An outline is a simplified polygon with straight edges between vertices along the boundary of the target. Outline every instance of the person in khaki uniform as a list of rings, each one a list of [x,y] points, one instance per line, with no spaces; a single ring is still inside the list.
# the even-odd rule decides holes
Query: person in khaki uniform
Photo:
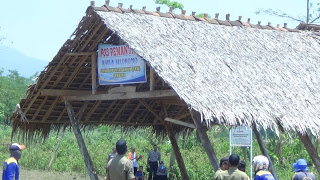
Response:
[[[249,180],[247,174],[239,170],[238,167],[240,161],[240,157],[239,156],[235,154],[231,154],[229,157],[228,164],[229,162],[229,169],[221,172],[220,175],[221,176],[218,176],[216,180]]]
[[[116,144],[116,149],[118,154],[108,162],[107,167],[107,180],[134,180],[135,178],[134,174],[133,165],[131,161],[125,156],[126,151],[127,153],[127,148],[126,141],[122,140],[118,140]]]
[[[229,169],[228,160],[230,158],[226,157],[224,157],[220,159],[220,168],[215,172],[214,179],[215,180],[219,177],[217,176],[221,176],[221,173],[224,171]]]

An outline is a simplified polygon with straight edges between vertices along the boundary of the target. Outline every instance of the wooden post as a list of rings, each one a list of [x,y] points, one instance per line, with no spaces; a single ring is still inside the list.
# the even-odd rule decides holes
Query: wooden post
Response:
[[[218,160],[215,153],[210,141],[206,132],[207,130],[207,128],[203,126],[199,112],[196,111],[192,109],[191,111],[191,115],[195,125],[197,129],[197,132],[199,136],[203,146],[206,152],[212,166],[215,171],[216,171],[219,169],[219,165]]]
[[[96,52],[92,53],[91,58],[92,62],[91,64],[92,80],[92,94],[96,94],[97,82],[96,75],[97,77],[96,71],[97,73],[97,64],[96,57],[96,53],[94,53]]]
[[[75,117],[75,113],[71,104],[65,99],[65,105],[67,109],[68,114],[70,121],[72,127],[76,137],[80,151],[83,158],[89,174],[90,179],[93,180],[98,180],[97,174],[95,173],[91,159],[84,142],[79,126],[79,122],[83,113],[80,113],[79,117],[77,118]]]
[[[168,135],[172,145],[173,150],[175,154],[176,159],[180,170],[181,174],[183,180],[188,180],[190,179],[187,173],[187,171],[181,154],[175,137],[172,127],[172,125],[168,125],[167,127]]]
[[[63,130],[62,134],[58,143],[54,151],[50,161],[48,165],[47,171],[48,169],[48,172],[51,168],[51,166],[55,157],[57,151],[60,146],[61,143],[64,136],[66,127],[64,127]]]
[[[149,65],[150,69],[150,91],[154,91],[155,89],[155,73],[154,69],[150,66]]]
[[[275,179],[279,179],[278,178],[275,171],[273,164],[269,155],[262,139],[261,136],[260,132],[257,130],[256,125],[257,124],[253,123],[253,130],[255,135],[260,148],[261,153],[265,156],[266,156],[269,161],[270,165],[271,172],[272,174],[275,178]]]
[[[303,143],[313,162],[319,174],[320,174],[320,159],[315,147],[314,146],[311,141],[307,133],[306,134],[302,134],[299,132],[296,133],[299,135],[300,139]]]

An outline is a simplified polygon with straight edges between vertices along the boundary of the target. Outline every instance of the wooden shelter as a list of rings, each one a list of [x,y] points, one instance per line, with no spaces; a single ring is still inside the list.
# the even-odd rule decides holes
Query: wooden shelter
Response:
[[[160,12],[160,7],[154,12],[147,11],[145,7],[140,10],[123,8],[121,3],[116,7],[111,7],[108,2],[101,7],[96,7],[93,2],[76,29],[38,78],[37,83],[29,87],[26,98],[21,100],[12,118],[14,132],[21,130],[27,139],[37,135],[47,136],[51,129],[61,127],[66,124],[73,126],[84,160],[88,155],[78,126],[103,124],[138,127],[151,126],[156,132],[167,132],[172,143],[183,178],[189,179],[173,133],[184,129],[196,127],[213,167],[218,168],[217,160],[206,133],[207,127],[217,124],[228,125],[248,125],[254,128],[270,128],[276,131],[297,131],[304,142],[315,164],[320,160],[309,141],[308,132],[318,136],[320,128],[320,102],[319,98],[320,92],[320,42],[319,33],[315,31],[304,31],[271,25],[251,24],[250,20],[243,22],[240,17],[233,22],[228,14],[225,20],[218,19],[218,14],[212,19],[205,14],[204,18],[196,17],[194,12],[189,17],[184,10],[181,14],[176,14],[171,11],[166,13]],[[100,43],[116,45],[126,44],[136,52],[147,64],[147,83],[103,86],[97,84],[97,48]],[[85,161],[90,173],[90,158]],[[95,179],[94,174],[90,178]]]

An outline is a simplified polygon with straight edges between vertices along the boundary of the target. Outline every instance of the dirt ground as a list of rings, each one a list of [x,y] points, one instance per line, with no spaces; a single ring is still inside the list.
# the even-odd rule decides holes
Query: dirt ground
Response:
[[[62,172],[43,171],[37,170],[30,170],[20,169],[20,180],[90,180],[88,174],[72,172],[73,173],[64,172],[60,173]],[[104,178],[103,176],[99,176],[99,180],[104,180]],[[1,169],[1,177],[2,175],[2,167]]]

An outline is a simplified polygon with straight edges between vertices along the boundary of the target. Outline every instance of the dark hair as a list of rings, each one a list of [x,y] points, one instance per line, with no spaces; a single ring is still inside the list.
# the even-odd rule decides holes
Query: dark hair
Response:
[[[244,172],[245,172],[246,166],[246,162],[244,161],[240,161],[238,168],[240,170]]]
[[[127,148],[126,141],[124,140],[118,140],[116,144],[116,149],[118,154],[121,155],[125,154],[127,150]]]
[[[229,162],[231,166],[237,166],[239,164],[240,158],[237,154],[231,154],[229,157]]]
[[[228,162],[229,157],[228,159],[228,157],[224,157],[220,159],[220,168],[224,162]]]

